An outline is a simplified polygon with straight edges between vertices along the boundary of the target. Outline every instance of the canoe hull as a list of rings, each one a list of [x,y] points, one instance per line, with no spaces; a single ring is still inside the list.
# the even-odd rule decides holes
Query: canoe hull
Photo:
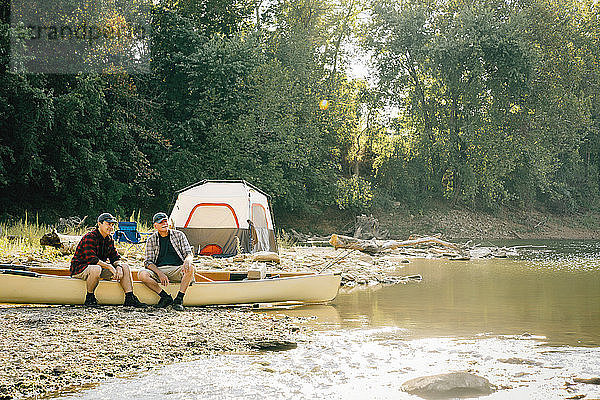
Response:
[[[333,300],[337,294],[341,279],[339,274],[318,274],[290,277],[256,280],[203,282],[194,284],[187,289],[183,305],[191,306],[245,304],[285,302],[321,303]],[[86,290],[85,281],[68,277],[44,275],[26,276],[3,274],[0,277],[0,303],[35,304],[84,304]],[[113,305],[123,304],[125,294],[117,281],[100,281],[95,293],[100,304]],[[134,292],[141,301],[148,304],[157,304],[159,296],[140,282],[134,282]],[[178,293],[179,283],[171,283],[164,289],[173,296]]]

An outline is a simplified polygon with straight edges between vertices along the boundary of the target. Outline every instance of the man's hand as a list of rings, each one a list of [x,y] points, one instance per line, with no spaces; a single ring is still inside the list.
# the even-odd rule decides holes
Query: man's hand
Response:
[[[112,279],[117,279],[117,273],[116,269],[111,265],[109,264],[108,263],[106,268],[110,271],[112,275]]]
[[[113,278],[118,281],[120,281],[123,277],[123,269],[119,264],[115,269],[115,273],[113,274]]]
[[[182,267],[182,271],[184,274],[194,270],[194,266],[193,265],[190,261],[186,260],[183,264]]]
[[[169,284],[169,280],[165,273],[159,270],[158,271],[158,276],[162,285],[165,286],[166,286]]]

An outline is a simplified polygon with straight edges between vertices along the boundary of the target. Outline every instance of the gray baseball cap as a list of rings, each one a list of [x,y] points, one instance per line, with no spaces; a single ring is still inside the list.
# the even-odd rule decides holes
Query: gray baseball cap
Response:
[[[153,223],[157,223],[163,221],[164,219],[168,219],[168,216],[163,212],[157,212],[153,217]]]
[[[108,213],[103,213],[99,215],[97,219],[98,223],[107,222],[112,223],[116,223],[117,221],[115,217],[112,214]]]

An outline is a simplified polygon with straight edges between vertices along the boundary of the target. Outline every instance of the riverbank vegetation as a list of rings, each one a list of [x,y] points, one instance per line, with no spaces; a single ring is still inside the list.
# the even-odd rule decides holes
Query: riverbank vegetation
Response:
[[[10,71],[10,4],[2,0],[0,34],[0,211],[3,217],[21,216],[25,209],[41,211],[45,217],[95,215],[106,210],[125,216],[136,210],[167,210],[175,191],[202,179],[246,179],[272,195],[276,217],[316,215],[329,208],[369,213],[398,202],[419,212],[431,204],[483,210],[542,208],[555,214],[594,209],[599,193],[600,139],[600,3],[592,0],[456,1],[416,1],[360,0],[244,2],[235,0],[188,2],[159,1],[153,6],[149,72],[136,74],[116,68],[107,73],[39,74]],[[368,59],[366,74],[356,74],[356,59]]]

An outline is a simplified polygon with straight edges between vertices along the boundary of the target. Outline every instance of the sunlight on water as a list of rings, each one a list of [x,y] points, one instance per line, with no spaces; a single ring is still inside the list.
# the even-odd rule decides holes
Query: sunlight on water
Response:
[[[401,384],[407,380],[420,376],[467,369],[486,378],[503,389],[487,398],[500,399],[544,399],[561,398],[568,394],[564,382],[575,376],[583,376],[589,371],[597,371],[600,366],[600,353],[599,349],[548,348],[533,338],[511,337],[482,337],[474,339],[440,338],[406,340],[406,331],[398,328],[379,329],[319,332],[310,343],[301,344],[297,349],[285,352],[250,355],[224,355],[202,358],[193,362],[170,365],[157,372],[144,374],[134,380],[116,380],[76,396],[82,399],[211,399],[235,398],[254,399],[324,399],[406,399],[417,398],[401,392]],[[584,392],[590,397],[600,396],[600,389],[593,387]]]
[[[598,376],[600,366],[600,244],[595,242],[543,242],[544,248],[522,249],[518,259],[468,261],[416,260],[396,272],[401,275],[422,274],[422,283],[342,291],[331,305],[315,305],[289,309],[265,310],[261,312],[299,317],[315,331],[294,350],[278,353],[240,354],[203,357],[193,362],[170,365],[156,371],[139,375],[132,379],[115,379],[71,397],[86,399],[214,399],[233,398],[256,399],[407,399],[416,398],[401,391],[402,382],[416,377],[455,371],[469,371],[486,378],[500,389],[488,399],[561,399],[584,393],[589,398],[600,398],[600,386],[583,384],[569,385],[574,379]]]
[[[543,266],[557,270],[569,270],[573,271],[582,270],[598,270],[600,267],[600,242],[596,241],[573,241],[563,240],[549,241],[528,241],[528,245],[540,247],[518,248],[520,255],[517,259],[527,261],[527,265],[533,268]],[[510,243],[502,243],[502,245],[510,245]]]

